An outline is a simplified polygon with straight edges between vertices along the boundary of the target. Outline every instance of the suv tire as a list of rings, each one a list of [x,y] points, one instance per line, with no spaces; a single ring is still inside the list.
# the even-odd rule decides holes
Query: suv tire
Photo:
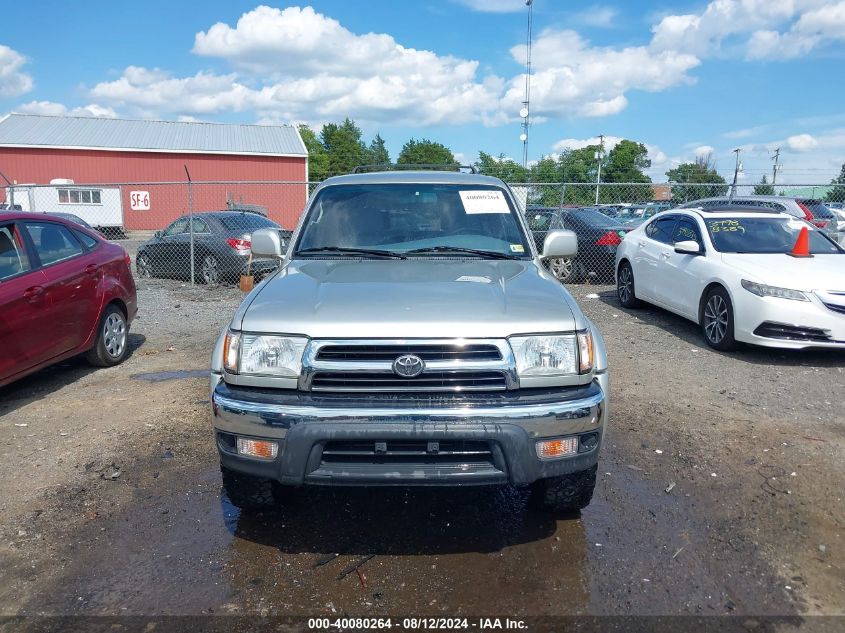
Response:
[[[272,509],[275,505],[274,487],[271,480],[236,472],[221,466],[223,488],[230,502],[235,506],[245,511],[256,511]]]
[[[537,502],[544,508],[559,511],[573,511],[582,509],[588,506],[592,498],[596,482],[597,470],[597,464],[590,469],[561,476],[540,480],[534,483],[532,487]]]

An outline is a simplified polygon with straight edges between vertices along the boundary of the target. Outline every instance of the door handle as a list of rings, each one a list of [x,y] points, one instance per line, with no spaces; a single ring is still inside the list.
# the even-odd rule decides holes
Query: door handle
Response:
[[[641,239],[638,243],[638,247],[642,248],[645,247],[645,242],[642,240]]]
[[[96,274],[98,269],[96,265],[92,264],[90,264],[85,267],[84,272],[87,274],[91,275]]]
[[[45,293],[45,289],[40,286],[33,286],[25,290],[23,294],[24,298],[28,300],[31,303],[35,303],[39,302]]]
[[[670,256],[670,254],[662,251],[660,255],[661,259],[668,259]]]

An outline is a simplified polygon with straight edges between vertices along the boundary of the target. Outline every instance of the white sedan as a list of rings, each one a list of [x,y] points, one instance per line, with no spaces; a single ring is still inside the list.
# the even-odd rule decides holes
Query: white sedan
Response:
[[[676,313],[701,325],[706,342],[713,348],[724,350],[733,348],[737,341],[764,346],[800,349],[810,347],[845,349],[845,251],[813,226],[790,215],[773,211],[724,208],[716,210],[678,209],[657,214],[648,222],[627,234],[616,252],[617,295],[623,307],[632,308],[644,301]],[[803,227],[807,229],[809,257],[791,256]]]

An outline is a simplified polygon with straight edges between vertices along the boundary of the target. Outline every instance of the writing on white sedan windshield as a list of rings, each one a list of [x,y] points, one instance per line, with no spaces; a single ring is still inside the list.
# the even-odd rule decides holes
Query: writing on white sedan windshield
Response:
[[[717,251],[728,253],[765,254],[788,253],[792,251],[802,228],[807,228],[809,235],[810,254],[839,254],[845,252],[821,232],[807,223],[784,217],[743,217],[735,218],[705,219],[705,224]]]

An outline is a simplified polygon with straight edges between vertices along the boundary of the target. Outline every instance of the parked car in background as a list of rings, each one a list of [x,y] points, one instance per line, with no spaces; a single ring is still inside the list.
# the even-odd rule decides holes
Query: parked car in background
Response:
[[[831,237],[841,246],[845,246],[845,209],[841,208],[841,203],[827,203],[826,205],[835,218],[831,222],[831,227],[828,232]],[[840,207],[831,206],[835,204],[840,204]]]
[[[770,208],[737,205],[671,211],[658,215],[626,236],[617,252],[617,295],[623,307],[632,308],[644,301],[674,312],[700,324],[707,344],[718,350],[732,349],[738,341],[762,346],[792,348],[821,347],[845,349],[845,252],[822,231],[802,220]],[[809,257],[792,256],[803,228],[807,231]]]
[[[833,218],[833,214],[820,200],[809,198],[794,198],[782,196],[725,196],[695,200],[682,204],[677,208],[692,208],[715,209],[723,207],[735,208],[740,207],[763,207],[777,210],[812,223],[819,228],[826,229]]]
[[[193,229],[194,277],[198,283],[212,284],[235,280],[241,273],[246,273],[249,262],[252,232],[264,228],[274,228],[280,231],[284,242],[290,238],[291,231],[286,231],[276,223],[260,214],[249,211],[214,211],[182,216],[139,247],[135,262],[137,275],[145,278],[152,277],[190,279],[191,267],[191,225]],[[278,261],[257,258],[250,263],[251,273],[260,278],[278,267]]]
[[[547,262],[550,271],[563,283],[576,283],[591,275],[600,278],[612,278],[615,264],[616,248],[631,227],[625,225],[617,219],[608,217],[594,208],[558,208],[538,207],[529,209],[526,213],[529,226],[533,233],[536,244],[542,245],[548,231],[562,229],[574,231],[578,238],[578,254],[571,258],[551,258]]]
[[[48,215],[35,217],[29,212],[0,212],[0,360],[0,386],[75,355],[85,353],[88,361],[97,366],[111,366],[122,362],[127,353],[129,327],[137,312],[136,290],[130,267],[130,258],[123,248],[105,240],[97,233],[73,222]]]
[[[534,498],[554,510],[577,510],[589,504],[595,485],[599,452],[607,421],[609,387],[606,352],[599,333],[564,287],[539,265],[539,258],[575,254],[577,237],[569,231],[549,231],[538,254],[512,192],[500,179],[480,175],[429,170],[356,174],[323,180],[311,198],[281,271],[251,292],[221,334],[211,359],[211,413],[226,495],[239,508],[256,509],[282,499],[287,488],[306,485],[413,486],[532,485]],[[255,252],[281,259],[283,254],[277,231],[261,230],[252,235]]]
[[[62,212],[50,212],[44,214],[46,215],[56,217],[73,222],[82,226],[88,229],[95,230],[90,224],[83,219],[78,216],[74,214]]]
[[[620,215],[617,219],[626,226],[632,228],[641,224],[661,211],[665,209],[665,207],[654,205],[647,205],[643,207],[632,207],[629,214]]]

